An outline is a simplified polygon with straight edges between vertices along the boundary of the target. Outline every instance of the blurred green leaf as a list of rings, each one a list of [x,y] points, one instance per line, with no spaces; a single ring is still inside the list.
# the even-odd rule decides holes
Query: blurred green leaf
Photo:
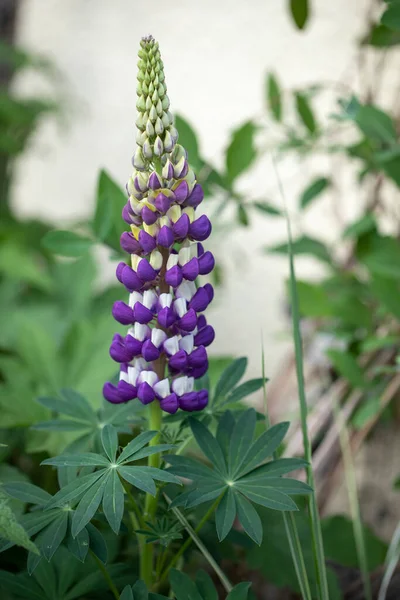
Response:
[[[272,203],[260,201],[256,201],[252,203],[254,207],[255,208],[260,212],[268,214],[272,216],[282,216],[282,211],[271,204]]]
[[[328,249],[322,242],[313,238],[307,236],[303,236],[293,241],[292,248],[294,255],[311,255],[324,262],[331,263],[331,258]],[[279,254],[287,254],[289,250],[288,243],[285,243],[264,249],[268,252]]]
[[[295,96],[296,106],[297,113],[301,121],[306,128],[310,134],[315,134],[317,129],[317,125],[315,119],[311,106],[308,99],[304,94],[300,92],[296,92]]]
[[[383,14],[381,18],[381,23],[385,26],[394,31],[400,31],[400,4],[396,2],[391,2],[387,9]]]
[[[363,43],[379,48],[385,48],[394,46],[400,44],[400,32],[392,29],[383,24],[373,24],[370,31],[363,40]]]
[[[382,110],[372,105],[360,105],[355,116],[355,122],[363,133],[370,139],[378,142],[389,143],[393,143],[396,141],[397,137],[395,125],[391,117]]]
[[[237,217],[240,224],[247,227],[249,224],[249,219],[247,211],[243,204],[239,204],[237,208]]]
[[[353,355],[346,351],[332,350],[327,351],[327,355],[334,367],[342,377],[348,380],[353,387],[364,389],[369,385],[365,377],[362,369]]]
[[[273,73],[269,73],[266,80],[266,92],[268,104],[269,109],[273,116],[276,121],[280,122],[282,119],[282,96],[280,88],[278,81],[276,77]]]
[[[310,203],[327,189],[331,184],[331,180],[325,177],[321,177],[314,180],[302,193],[300,199],[300,204],[301,208],[306,208]]]
[[[232,133],[231,140],[226,152],[226,168],[228,181],[231,183],[240,175],[249,168],[254,161],[257,155],[254,143],[254,137],[257,129],[254,123],[250,121],[241,126]]]
[[[308,21],[310,12],[309,7],[309,0],[290,0],[289,5],[289,9],[294,22],[299,30],[303,30]]]
[[[312,283],[304,281],[298,281],[297,284],[298,291],[300,312],[303,316],[316,318],[323,317],[332,316],[333,310],[329,295],[322,285]]]
[[[200,158],[198,141],[196,134],[192,126],[180,115],[175,115],[175,125],[179,134],[179,143],[187,150],[189,163],[194,167],[195,171],[203,166],[203,160]]]
[[[42,243],[45,248],[58,255],[70,257],[79,257],[87,253],[93,244],[92,240],[88,238],[67,230],[54,230],[45,234],[42,240]]]
[[[342,234],[343,238],[347,238],[358,237],[363,234],[376,229],[376,221],[374,215],[371,213],[367,213],[357,220],[346,227]]]
[[[381,407],[380,396],[373,396],[369,398],[364,400],[363,400],[362,404],[358,407],[351,419],[352,425],[357,429],[361,429],[373,418],[379,413]]]
[[[101,170],[98,178],[96,206],[94,219],[92,225],[94,234],[97,240],[102,242],[119,252],[120,248],[119,240],[123,229],[123,223],[121,217],[122,210],[127,200],[125,192],[120,187],[105,170]]]

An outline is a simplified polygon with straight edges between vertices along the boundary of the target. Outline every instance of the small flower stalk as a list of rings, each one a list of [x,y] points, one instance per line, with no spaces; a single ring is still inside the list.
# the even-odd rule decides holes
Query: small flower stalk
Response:
[[[121,403],[138,398],[144,404],[158,401],[163,412],[175,413],[179,408],[186,411],[201,411],[208,403],[208,390],[195,390],[195,380],[206,374],[208,363],[206,347],[214,340],[214,330],[207,322],[203,313],[214,297],[211,283],[198,283],[199,277],[210,274],[214,266],[214,257],[202,244],[211,233],[211,224],[206,215],[197,216],[196,210],[203,199],[203,191],[189,165],[186,151],[178,142],[178,133],[173,123],[158,43],[150,36],[142,39],[139,51],[137,97],[137,146],[132,161],[134,169],[126,187],[129,198],[121,216],[131,228],[121,235],[121,248],[131,256],[129,262],[120,262],[115,273],[129,294],[128,302],[119,301],[114,304],[112,312],[115,320],[128,327],[127,336],[115,335],[110,348],[110,356],[120,364],[120,377],[117,385],[107,382],[103,387],[104,398],[113,403]]]

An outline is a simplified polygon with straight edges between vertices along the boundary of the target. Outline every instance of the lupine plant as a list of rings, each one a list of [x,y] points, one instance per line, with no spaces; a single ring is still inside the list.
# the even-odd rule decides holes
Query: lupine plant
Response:
[[[75,431],[75,438],[60,456],[43,460],[54,494],[24,480],[2,485],[6,496],[25,503],[30,509],[2,529],[1,549],[10,551],[16,543],[28,549],[26,573],[0,572],[0,584],[12,598],[80,598],[99,590],[103,580],[112,595],[123,600],[160,599],[170,592],[180,599],[215,600],[217,583],[230,600],[247,599],[250,585],[244,581],[233,587],[215,555],[215,545],[207,547],[207,537],[199,537],[208,526],[222,545],[228,536],[240,535],[241,543],[261,544],[264,533],[259,511],[266,509],[290,513],[299,509],[292,496],[310,496],[314,490],[305,482],[285,475],[310,466],[304,459],[281,457],[282,445],[289,423],[270,425],[262,415],[240,403],[245,397],[265,386],[265,377],[240,383],[246,368],[246,359],[235,360],[222,373],[215,386],[209,385],[207,349],[216,334],[203,313],[213,298],[213,288],[206,278],[214,267],[214,256],[202,246],[212,231],[208,217],[197,210],[204,196],[185,149],[179,143],[169,104],[163,66],[157,42],[151,36],[142,39],[139,52],[137,95],[137,134],[132,173],[126,186],[128,199],[121,216],[130,229],[121,233],[121,247],[129,256],[116,267],[117,280],[126,288],[126,298],[113,303],[112,315],[125,329],[125,335],[116,332],[110,347],[110,356],[120,367],[116,379],[104,383],[103,394],[109,409],[96,413],[84,397],[69,389],[54,397],[39,398],[39,403],[59,418],[37,424],[37,429]],[[294,520],[285,520],[287,534],[303,597],[312,598]],[[182,572],[193,545],[199,549],[208,572],[199,571],[194,581]],[[58,488],[52,476],[56,468]]]

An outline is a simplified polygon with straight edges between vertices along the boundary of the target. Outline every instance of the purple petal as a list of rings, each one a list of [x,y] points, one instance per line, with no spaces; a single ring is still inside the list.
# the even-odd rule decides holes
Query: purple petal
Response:
[[[173,369],[175,371],[181,371],[186,367],[188,359],[187,354],[184,350],[181,350],[169,358],[169,367]]]
[[[189,362],[190,366],[195,367],[195,368],[203,366],[206,361],[207,363],[207,353],[204,346],[199,346],[199,347],[192,351],[189,357]]]
[[[154,399],[155,397],[155,393],[152,387],[146,382],[139,384],[139,385],[137,389],[137,396],[142,403],[146,405],[147,404],[151,403]]]
[[[152,311],[139,302],[136,302],[134,306],[133,311],[135,321],[141,324],[146,324],[150,322],[152,320],[154,315],[153,315]]]
[[[197,258],[193,257],[191,260],[182,267],[182,272],[183,276],[186,280],[193,281],[196,279],[199,274],[199,262]]]
[[[137,396],[137,388],[134,386],[123,380],[120,380],[118,384],[118,391],[120,395],[120,397],[124,399],[124,401],[134,400]]]
[[[121,273],[121,281],[130,292],[136,291],[140,290],[143,286],[143,281],[139,278],[137,274],[129,265],[125,265],[125,267]]]
[[[164,398],[160,399],[160,406],[162,410],[171,414],[173,414],[178,410],[179,406],[178,398],[177,398],[176,394],[173,393]]]
[[[208,238],[211,232],[212,227],[210,221],[206,215],[203,215],[191,223],[189,230],[190,236],[196,241],[203,241]]]
[[[175,322],[177,318],[172,308],[168,307],[164,307],[159,311],[157,316],[158,322],[160,326],[166,329],[170,328]]]
[[[116,276],[119,282],[120,281],[122,284],[122,273],[126,266],[127,266],[125,262],[121,262],[117,265],[116,272]]]
[[[203,410],[207,405],[209,400],[208,391],[205,389],[198,391],[198,409],[196,410]]]
[[[125,339],[125,342],[126,346],[131,353],[133,357],[140,355],[142,351],[143,342],[128,334]]]
[[[150,235],[150,234],[143,230],[142,229],[139,233],[139,242],[142,248],[145,253],[149,253],[153,250],[154,250],[156,246],[156,242],[155,238]]]
[[[139,243],[135,238],[132,233],[128,232],[122,232],[120,239],[120,244],[122,249],[130,254],[136,254],[141,252],[141,247]]]
[[[204,275],[206,275],[210,273],[214,267],[215,263],[214,257],[212,253],[208,251],[203,254],[202,254],[198,260],[199,264],[199,274]]]
[[[116,321],[124,325],[129,325],[134,323],[134,318],[133,311],[129,305],[122,301],[116,301],[113,306],[112,310],[112,314]]]
[[[133,356],[130,350],[126,345],[122,337],[117,335],[115,335],[110,347],[109,351],[110,355],[115,361],[120,363],[129,362],[132,360]]]
[[[204,193],[202,188],[200,184],[196,184],[194,187],[192,192],[188,198],[187,197],[186,205],[196,208],[202,201],[204,197]]]
[[[182,268],[178,265],[176,265],[166,271],[165,276],[165,280],[168,285],[175,287],[179,286],[183,279]]]
[[[184,316],[178,320],[176,324],[178,328],[184,330],[182,331],[190,332],[194,330],[197,324],[197,316],[195,310],[191,307]]]
[[[160,188],[162,184],[160,178],[156,172],[152,172],[149,178],[148,182],[149,188],[151,188],[153,190],[159,189]]]
[[[108,382],[106,382],[103,387],[103,395],[106,400],[111,403],[116,404],[122,403],[127,401],[122,397],[122,396],[117,388],[112,383]]]
[[[151,341],[152,340],[147,340],[143,343],[142,350],[142,355],[145,360],[149,362],[153,361],[158,359],[160,355],[160,351],[159,350]]]
[[[198,317],[198,321],[197,325],[198,329],[199,330],[203,329],[207,324],[206,317],[203,315],[199,315]],[[199,345],[201,344],[196,344],[195,342],[195,345]]]
[[[194,343],[197,347],[201,345],[206,347],[211,344],[215,337],[215,332],[212,326],[208,325],[202,328],[194,337]],[[200,316],[199,319],[200,321]]]
[[[204,286],[199,288],[194,295],[189,303],[189,307],[197,312],[201,312],[205,310],[210,302],[208,294]]]
[[[185,201],[189,194],[189,188],[187,182],[183,179],[174,190],[174,192],[176,197],[176,201],[181,204]]]
[[[161,246],[166,248],[170,248],[173,245],[174,241],[174,236],[173,232],[171,228],[165,225],[163,226],[162,226],[157,236],[157,244]]]
[[[128,224],[133,224],[134,222],[134,215],[131,213],[130,206],[129,202],[123,207],[122,212],[122,217],[124,221]]]
[[[185,238],[188,235],[190,223],[190,219],[186,213],[183,213],[179,218],[173,225],[172,229],[176,240],[180,240]]]
[[[142,209],[141,214],[141,216],[143,220],[147,225],[151,225],[155,223],[157,221],[158,215],[156,211],[153,211],[145,205]]]
[[[145,282],[149,282],[154,280],[155,279],[157,275],[157,271],[153,268],[147,260],[144,259],[139,262],[137,270],[137,273],[141,280]]]
[[[203,376],[207,372],[208,368],[208,361],[206,361],[203,365],[199,367],[193,368],[190,371],[190,376],[191,376],[195,379],[197,379]]]
[[[213,286],[209,283],[208,283],[204,285],[204,289],[205,289],[208,295],[209,299],[209,302],[210,304],[214,297],[214,291]]]
[[[159,193],[156,197],[154,203],[154,204],[158,211],[162,213],[166,213],[169,209],[171,205],[171,199],[163,193]]]

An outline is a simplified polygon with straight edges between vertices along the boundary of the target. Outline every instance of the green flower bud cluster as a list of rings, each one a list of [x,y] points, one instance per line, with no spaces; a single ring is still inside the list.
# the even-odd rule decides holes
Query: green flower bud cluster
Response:
[[[138,129],[136,141],[137,148],[133,158],[133,165],[138,171],[149,170],[149,163],[156,159],[160,159],[163,154],[172,152],[179,136],[173,124],[173,117],[169,110],[170,103],[168,98],[163,67],[158,44],[151,35],[141,40],[139,53],[137,94],[138,98],[136,105],[139,114],[136,121],[136,125]]]

